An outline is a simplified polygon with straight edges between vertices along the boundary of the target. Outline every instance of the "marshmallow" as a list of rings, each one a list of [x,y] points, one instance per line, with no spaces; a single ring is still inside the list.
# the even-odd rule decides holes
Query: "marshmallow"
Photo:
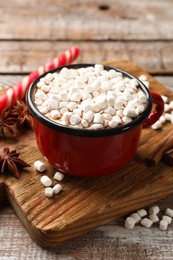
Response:
[[[98,113],[97,112],[94,116],[93,122],[99,124],[103,124],[104,120],[104,119],[103,115],[102,115]]]
[[[135,223],[135,224],[139,222],[141,219],[140,215],[137,213],[133,213],[129,216],[132,217],[134,219]]]
[[[49,111],[55,110],[58,109],[58,102],[54,99],[48,99],[48,103],[47,104]]]
[[[54,174],[54,179],[59,180],[57,181],[62,181],[64,177],[64,174],[58,171]]]
[[[135,225],[135,221],[134,218],[131,217],[127,217],[125,221],[125,228],[128,229],[133,229]]]
[[[163,231],[167,230],[168,226],[168,222],[165,220],[161,220],[159,224],[159,226],[160,230],[164,230]]]
[[[149,214],[158,214],[160,210],[158,206],[156,205],[149,208]]]
[[[169,208],[167,208],[165,214],[166,215],[172,218],[173,218],[173,210]]]
[[[162,98],[165,104],[166,103],[168,102],[168,97],[164,95],[161,95]]]
[[[51,186],[52,185],[52,181],[51,180],[48,176],[44,175],[40,178],[41,183],[45,186]]]
[[[81,119],[81,117],[77,114],[72,114],[74,115],[70,116],[69,121],[72,126],[74,126],[80,123]]]
[[[139,209],[137,212],[141,218],[147,215],[147,211],[144,209]]]
[[[62,189],[62,186],[60,184],[56,184],[53,188],[54,189],[52,189],[54,194],[58,194]]]
[[[153,213],[154,214],[150,214],[149,217],[149,219],[154,223],[160,222],[159,221],[159,219],[157,215]]]
[[[53,195],[53,189],[50,187],[46,187],[45,190],[45,196],[48,197],[52,197]]]
[[[172,218],[168,216],[164,215],[163,214],[162,219],[168,222],[168,224],[171,224],[172,220]]]
[[[38,160],[34,162],[34,167],[37,171],[42,172],[44,172],[46,169],[46,167],[44,163]]]
[[[143,218],[145,219],[142,219],[140,223],[142,223],[140,224],[147,228],[151,227],[153,223],[153,221],[148,218]]]
[[[61,115],[59,111],[57,110],[52,110],[50,113],[52,119],[56,119],[55,120],[61,117]]]

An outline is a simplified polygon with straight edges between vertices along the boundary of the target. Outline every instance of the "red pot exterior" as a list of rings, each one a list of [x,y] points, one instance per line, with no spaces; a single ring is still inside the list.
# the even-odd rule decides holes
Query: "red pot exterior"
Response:
[[[115,172],[125,166],[129,160],[133,158],[136,152],[140,138],[142,128],[142,124],[125,132],[124,133],[110,136],[94,137],[75,136],[51,129],[39,122],[38,120],[34,119],[35,132],[37,144],[41,152],[48,160],[50,164],[60,171],[64,173],[82,177],[97,177],[107,175]]]

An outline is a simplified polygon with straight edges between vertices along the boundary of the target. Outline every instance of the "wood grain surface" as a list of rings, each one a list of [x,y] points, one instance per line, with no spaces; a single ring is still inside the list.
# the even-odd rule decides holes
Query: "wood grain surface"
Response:
[[[63,186],[63,192],[59,195],[51,199],[45,198],[44,189],[40,182],[40,174],[35,171],[33,167],[34,160],[43,159],[36,147],[34,135],[32,131],[19,136],[14,142],[6,140],[0,146],[7,145],[11,148],[15,147],[31,165],[31,169],[24,172],[18,181],[13,177],[0,177],[0,183],[4,183],[6,195],[19,218],[33,239],[40,245],[44,247],[51,247],[88,231],[95,227],[106,223],[110,221],[147,205],[168,195],[173,193],[173,183],[172,168],[161,163],[156,167],[150,168],[144,164],[138,155],[123,169],[110,176],[94,179],[79,178],[66,176]],[[153,78],[130,61],[117,60],[104,63],[127,71],[137,76],[142,74],[146,74],[152,87],[150,91],[157,91],[162,94],[167,95],[172,101],[173,95]],[[147,143],[156,135],[155,131],[150,128],[143,131],[141,142],[143,148],[143,152],[147,156],[152,148]],[[55,171],[50,165],[46,174],[52,178]],[[172,124],[167,124],[164,128],[163,132],[171,128]]]
[[[73,45],[78,45],[81,49],[80,58],[75,62],[99,62],[116,58],[130,59],[146,70],[154,74],[159,82],[173,91],[173,48],[172,19],[173,2],[169,0],[145,0],[141,1],[133,0],[122,1],[118,0],[95,0],[91,1],[71,0],[41,0],[32,1],[26,0],[10,0],[4,1],[0,0],[0,84],[0,88],[17,83],[23,76]],[[85,235],[70,240],[52,249],[42,249],[34,243],[6,201],[4,207],[0,202],[0,260],[37,259],[70,259],[123,260],[164,259],[168,260],[173,258],[173,230],[171,225],[167,231],[160,231],[156,223],[151,229],[145,229],[139,225],[130,232],[123,227],[124,217],[91,231]],[[168,207],[173,208],[173,195],[157,203],[163,212]]]

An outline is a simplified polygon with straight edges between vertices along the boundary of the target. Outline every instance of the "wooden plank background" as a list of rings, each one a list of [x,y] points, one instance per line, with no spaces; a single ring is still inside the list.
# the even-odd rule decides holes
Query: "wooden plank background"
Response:
[[[0,89],[17,83],[22,77],[41,65],[45,63],[73,45],[81,47],[81,54],[76,62],[98,62],[118,58],[130,59],[157,77],[158,81],[173,90],[173,0],[130,0],[124,1],[118,0],[21,0],[0,0]],[[9,205],[5,203],[0,210],[0,259],[50,259],[81,260],[96,259],[100,260],[149,259],[173,259],[173,230],[172,226],[165,232],[159,230],[156,224],[150,230],[137,226],[132,232],[123,228],[124,218],[118,220],[98,228],[87,234],[64,243],[56,248],[48,250],[40,248],[30,238],[26,231],[22,226]],[[163,211],[168,207],[173,208],[173,195],[157,203]]]

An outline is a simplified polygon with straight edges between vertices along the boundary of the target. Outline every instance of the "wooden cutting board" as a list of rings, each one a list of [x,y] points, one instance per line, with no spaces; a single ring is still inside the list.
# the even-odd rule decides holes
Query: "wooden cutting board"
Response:
[[[44,188],[40,181],[41,174],[35,171],[33,167],[34,160],[40,159],[44,161],[36,146],[34,135],[32,131],[27,131],[15,139],[0,140],[0,147],[9,145],[10,149],[14,148],[21,153],[21,155],[32,167],[22,172],[19,179],[12,177],[4,177],[0,176],[0,201],[8,199],[20,220],[31,236],[38,244],[44,247],[52,247],[66,240],[80,235],[96,227],[136,210],[173,193],[173,168],[160,163],[156,167],[152,168],[147,167],[139,158],[138,154],[125,168],[109,176],[95,179],[78,178],[70,176],[66,176],[62,182],[63,191],[52,198],[46,198],[44,194]],[[166,89],[153,78],[130,61],[118,60],[104,62],[104,64],[114,66],[127,71],[137,76],[144,74],[148,75],[151,86],[151,90],[168,96],[170,100],[173,100],[173,94]],[[141,144],[143,147],[143,152],[147,155],[150,151],[149,145],[145,145],[158,135],[162,137],[165,131],[173,126],[168,124],[161,130],[155,131],[150,128],[143,130]],[[47,175],[53,177],[55,171],[52,167],[48,165]]]

